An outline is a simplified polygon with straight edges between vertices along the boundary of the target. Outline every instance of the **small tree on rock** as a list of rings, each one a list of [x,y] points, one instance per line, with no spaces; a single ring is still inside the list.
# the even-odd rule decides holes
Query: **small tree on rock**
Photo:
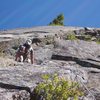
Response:
[[[64,15],[62,14],[61,14],[57,16],[53,21],[48,24],[51,25],[57,25],[64,26],[64,21],[63,23],[64,19]]]

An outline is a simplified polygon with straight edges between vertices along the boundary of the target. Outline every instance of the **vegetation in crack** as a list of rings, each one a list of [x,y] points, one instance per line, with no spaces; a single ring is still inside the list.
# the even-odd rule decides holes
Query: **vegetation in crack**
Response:
[[[44,81],[38,84],[34,90],[33,93],[34,93],[34,97],[33,100],[68,100],[66,99],[71,98],[75,100],[79,100],[77,99],[85,94],[84,93],[82,89],[79,84],[79,83],[67,80],[63,77],[59,77],[58,74],[51,75],[47,74],[43,75],[43,77]]]

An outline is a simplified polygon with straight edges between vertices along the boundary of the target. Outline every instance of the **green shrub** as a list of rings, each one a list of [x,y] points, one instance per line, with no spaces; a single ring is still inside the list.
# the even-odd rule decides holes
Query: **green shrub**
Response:
[[[100,41],[97,40],[96,43],[99,44],[100,44]]]
[[[35,89],[34,88],[34,93],[35,95],[34,100],[40,100],[38,99],[42,98],[42,100],[67,100],[69,98],[73,98],[74,100],[78,100],[79,95],[80,96],[83,96],[83,93],[81,89],[80,88],[79,84],[76,82],[72,82],[67,80],[63,78],[59,78],[57,74],[53,75],[54,76],[50,75],[44,75],[43,78],[44,80],[45,78],[44,82],[41,83],[37,85]]]
[[[91,41],[92,37],[93,36],[87,35],[85,35],[84,40],[87,41]]]
[[[100,44],[100,38],[97,38],[96,43],[99,44]]]
[[[70,40],[77,40],[76,36],[74,35],[76,34],[69,34],[68,36],[67,34],[67,39]]]

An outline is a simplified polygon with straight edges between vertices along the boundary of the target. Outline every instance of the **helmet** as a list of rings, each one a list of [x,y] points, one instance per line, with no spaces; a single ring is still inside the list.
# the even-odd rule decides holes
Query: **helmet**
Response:
[[[26,44],[31,45],[32,43],[32,42],[29,38],[26,42]]]

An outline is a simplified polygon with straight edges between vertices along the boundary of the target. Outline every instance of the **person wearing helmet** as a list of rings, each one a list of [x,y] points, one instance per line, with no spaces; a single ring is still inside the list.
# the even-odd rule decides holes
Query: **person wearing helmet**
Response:
[[[25,62],[25,61],[30,62],[33,64],[33,50],[32,45],[31,47],[32,41],[31,40],[27,40],[26,43],[21,46],[21,47],[20,49],[20,45],[16,53],[16,58],[15,59],[16,61]]]

